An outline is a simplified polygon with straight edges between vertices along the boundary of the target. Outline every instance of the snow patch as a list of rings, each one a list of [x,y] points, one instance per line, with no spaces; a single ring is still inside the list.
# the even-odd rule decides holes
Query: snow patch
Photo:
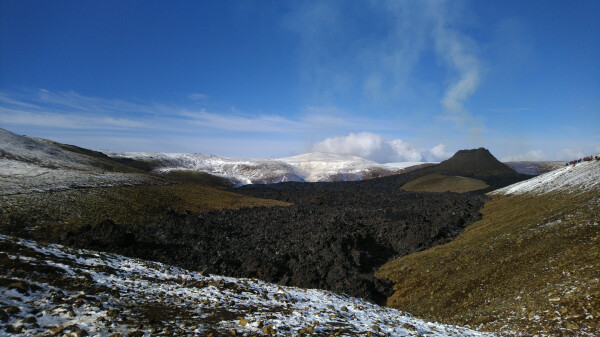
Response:
[[[592,190],[598,190],[600,187],[600,161],[596,160],[592,160],[575,164],[576,165],[568,165],[561,168],[521,182],[488,193],[494,195],[525,194],[525,193],[542,194],[559,191],[568,192],[580,192]]]
[[[42,334],[52,327],[59,329],[83,329],[91,336],[107,336],[114,333],[128,334],[131,330],[139,330],[145,337],[156,333],[149,324],[138,325],[140,309],[158,305],[167,308],[164,313],[175,313],[175,317],[165,317],[157,324],[163,329],[167,326],[178,335],[193,335],[206,331],[217,331],[220,336],[234,329],[240,334],[261,334],[264,328],[270,326],[278,336],[296,335],[303,329],[310,328],[318,335],[329,335],[339,331],[339,336],[353,336],[371,333],[393,336],[411,336],[417,333],[429,336],[490,336],[494,335],[456,326],[429,322],[415,318],[408,313],[376,305],[363,300],[320,290],[280,286],[253,279],[242,279],[202,274],[158,263],[128,258],[119,255],[72,249],[53,244],[43,246],[31,241],[0,235],[1,247],[17,247],[4,253],[11,256],[29,257],[18,262],[38,267],[42,275],[38,273],[14,275],[7,269],[0,270],[2,277],[19,280],[30,287],[29,291],[16,291],[13,285],[0,285],[0,305],[21,308],[19,313],[10,315],[6,325],[0,328],[0,334],[7,334],[7,326],[21,326],[23,330],[12,335],[29,336]],[[36,313],[37,324],[23,324],[25,317]],[[95,292],[91,293],[78,291],[82,281]],[[63,270],[55,281],[49,276]],[[243,317],[247,324],[240,324],[241,319],[235,317]]]

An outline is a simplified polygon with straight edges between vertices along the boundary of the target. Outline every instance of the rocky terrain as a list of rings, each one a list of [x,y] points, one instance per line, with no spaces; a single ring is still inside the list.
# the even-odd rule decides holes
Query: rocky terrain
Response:
[[[40,244],[3,235],[0,241],[2,265],[0,282],[0,332],[27,335],[190,335],[257,334],[293,334],[478,336],[478,332],[413,320],[410,315],[376,306],[384,303],[427,319],[454,325],[467,325],[502,335],[572,335],[593,336],[598,334],[598,244],[598,161],[586,162],[557,169],[533,179],[496,160],[486,149],[463,150],[442,163],[405,167],[398,163],[404,173],[379,177],[379,171],[367,172],[361,160],[318,155],[290,157],[278,170],[268,163],[243,165],[233,160],[221,167],[240,170],[263,182],[279,181],[262,178],[295,172],[300,181],[231,187],[231,179],[188,169],[155,171],[166,162],[106,154],[59,143],[2,132],[5,141],[0,149],[0,203],[0,232],[47,243]],[[338,294],[296,289],[289,286],[326,289]],[[49,242],[109,253],[72,250]],[[306,178],[318,180],[325,176],[328,182],[305,183]],[[437,193],[406,191],[402,189],[433,191]]]
[[[487,198],[479,195],[445,193],[439,194],[406,192],[396,188],[379,191],[325,190],[318,191],[302,190],[275,199],[294,203],[287,207],[260,207],[199,213],[168,213],[161,220],[144,227],[135,229],[108,221],[47,239],[74,246],[113,252],[125,255],[163,262],[194,270],[239,277],[254,277],[284,285],[326,289],[383,303],[391,293],[389,285],[372,277],[375,269],[392,257],[401,256],[450,241],[469,224],[479,219],[479,210]]]
[[[77,250],[55,245],[42,245],[34,242],[0,235],[0,335],[21,336],[92,336],[105,337],[136,336],[296,336],[300,335],[369,336],[429,336],[433,337],[486,336],[492,335],[459,327],[428,322],[415,318],[408,313],[375,305],[365,301],[324,291],[281,286],[252,279],[238,279],[197,273],[167,265],[86,250]]]

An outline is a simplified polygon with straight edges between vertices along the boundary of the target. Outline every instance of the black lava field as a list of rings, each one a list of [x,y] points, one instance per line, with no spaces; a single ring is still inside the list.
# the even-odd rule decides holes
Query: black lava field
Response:
[[[374,271],[388,260],[451,241],[467,226],[481,217],[479,211],[488,197],[481,194],[407,192],[399,189],[399,185],[387,180],[374,179],[355,183],[289,183],[250,186],[234,190],[239,193],[291,202],[293,206],[268,208],[264,207],[207,212],[199,214],[167,212],[161,220],[144,228],[134,229],[107,221],[65,234],[54,240],[68,245],[112,252],[166,263],[194,270],[203,270],[207,273],[239,277],[256,278],[285,285],[326,289],[383,303],[392,292],[391,285],[375,278]]]

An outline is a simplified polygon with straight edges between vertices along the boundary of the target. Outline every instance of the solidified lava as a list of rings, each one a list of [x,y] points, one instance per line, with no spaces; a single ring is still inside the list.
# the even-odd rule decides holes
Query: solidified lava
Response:
[[[467,225],[481,218],[479,211],[488,197],[476,194],[434,193],[405,192],[394,186],[372,189],[356,188],[354,183],[321,184],[319,188],[310,188],[310,184],[288,184],[283,188],[272,185],[253,187],[239,192],[256,195],[275,193],[276,199],[294,202],[290,207],[265,207],[206,212],[198,214],[167,212],[161,220],[146,227],[135,230],[107,221],[72,232],[58,240],[62,243],[158,261],[190,269],[228,276],[257,278],[271,282],[308,288],[321,288],[383,303],[392,292],[391,285],[375,278],[373,274],[377,268],[390,259],[452,241]]]

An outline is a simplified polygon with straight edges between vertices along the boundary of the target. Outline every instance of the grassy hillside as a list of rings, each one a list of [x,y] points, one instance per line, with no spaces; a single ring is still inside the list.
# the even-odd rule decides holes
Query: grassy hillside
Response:
[[[411,181],[400,187],[404,190],[409,191],[440,192],[448,192],[463,193],[483,189],[489,187],[486,183],[480,180],[466,177],[451,176],[451,177],[439,174],[430,174]]]
[[[26,226],[47,225],[57,230],[70,229],[88,224],[95,224],[105,219],[110,219],[117,223],[133,226],[142,226],[158,219],[169,207],[179,212],[187,210],[192,212],[262,206],[286,206],[290,203],[245,196],[204,185],[210,183],[211,177],[199,178],[203,183],[181,182],[171,185],[145,185],[98,188],[84,188],[50,192],[0,196],[0,225],[13,228]]]
[[[528,335],[542,333],[570,336],[598,336],[600,332],[600,217],[600,193],[597,189],[578,194],[560,193],[541,195],[494,196],[484,207],[482,220],[471,225],[455,240],[447,244],[389,262],[378,270],[376,277],[392,280],[395,284],[395,293],[387,300],[389,305],[429,319],[468,325],[490,331],[518,331]]]

